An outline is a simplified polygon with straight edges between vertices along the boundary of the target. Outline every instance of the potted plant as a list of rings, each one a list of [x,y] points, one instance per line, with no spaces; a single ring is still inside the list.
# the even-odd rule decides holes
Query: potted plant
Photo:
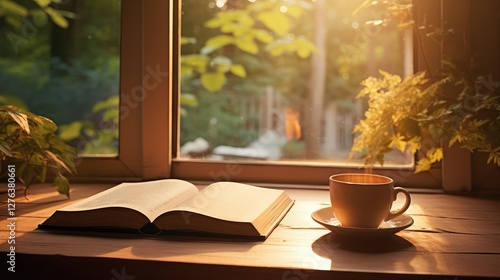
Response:
[[[25,185],[25,196],[28,189],[32,183],[39,182],[45,182],[47,177],[52,176],[49,172],[53,172],[53,183],[57,188],[58,192],[65,195],[69,198],[69,182],[64,173],[71,174],[76,173],[75,162],[77,154],[76,149],[66,144],[56,134],[57,126],[48,118],[34,114],[23,109],[9,105],[5,106],[0,106],[0,165],[4,173],[7,165],[15,165],[15,176]]]

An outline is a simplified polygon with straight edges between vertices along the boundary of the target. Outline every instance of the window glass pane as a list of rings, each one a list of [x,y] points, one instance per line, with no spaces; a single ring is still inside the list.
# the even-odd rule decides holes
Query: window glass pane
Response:
[[[99,1],[95,0],[39,1],[24,0],[16,1],[7,0],[8,4],[0,6],[0,26],[2,30],[0,50],[0,105],[10,104],[24,107],[34,113],[50,118],[59,126],[58,133],[65,141],[78,148],[79,154],[116,154],[118,150],[118,109],[120,50],[120,0]]]
[[[401,14],[387,14],[385,4],[374,1],[369,8],[356,11],[366,0],[313,1],[215,0],[185,0],[182,2],[181,95],[180,157],[213,160],[313,161],[318,163],[361,164],[361,160],[348,160],[353,140],[352,130],[362,117],[367,106],[365,100],[355,98],[361,88],[360,82],[371,76],[379,76],[379,69],[402,76],[412,73],[413,61],[411,29],[404,28],[404,23],[411,20],[409,11],[402,10]],[[394,151],[386,159],[386,165],[413,165],[413,156]]]

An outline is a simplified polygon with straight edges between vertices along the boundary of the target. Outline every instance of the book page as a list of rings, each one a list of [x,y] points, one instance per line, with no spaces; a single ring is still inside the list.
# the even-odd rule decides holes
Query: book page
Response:
[[[152,221],[159,215],[174,207],[198,193],[198,189],[192,184],[183,180],[169,179],[135,183],[123,183],[86,199],[59,210],[64,211],[79,211],[110,207],[122,207],[134,209],[141,212],[145,215]]]
[[[223,220],[242,222],[252,222],[280,197],[283,191],[279,190],[263,188],[239,183],[227,182],[219,182],[210,185],[203,189],[195,196],[187,200],[171,210],[178,210],[198,213]]]

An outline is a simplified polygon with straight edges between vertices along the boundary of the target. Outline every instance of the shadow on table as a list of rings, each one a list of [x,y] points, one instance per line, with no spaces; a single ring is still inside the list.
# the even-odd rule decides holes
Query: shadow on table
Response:
[[[376,273],[383,271],[399,272],[405,274],[410,274],[422,270],[426,270],[432,267],[437,267],[436,260],[428,256],[423,259],[415,245],[410,241],[398,235],[394,235],[384,238],[368,240],[350,239],[338,236],[333,233],[328,233],[315,241],[312,245],[313,252],[320,257],[331,260],[331,270],[342,270],[363,271],[369,273]]]
[[[414,247],[412,243],[404,238],[397,235],[390,236],[390,237],[366,240],[362,239],[340,237],[332,233],[330,233],[323,236],[314,242],[312,247],[314,252],[320,255],[324,255],[323,251],[327,248],[346,251],[371,254],[386,253],[401,251]]]

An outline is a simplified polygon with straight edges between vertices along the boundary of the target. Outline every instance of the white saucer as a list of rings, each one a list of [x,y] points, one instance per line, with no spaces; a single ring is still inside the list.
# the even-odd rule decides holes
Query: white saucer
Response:
[[[378,228],[366,228],[344,227],[342,226],[333,213],[331,207],[326,207],[313,212],[311,216],[313,220],[330,230],[337,235],[345,237],[360,239],[373,239],[390,236],[412,225],[414,221],[411,216],[404,214],[388,221],[384,221]]]

